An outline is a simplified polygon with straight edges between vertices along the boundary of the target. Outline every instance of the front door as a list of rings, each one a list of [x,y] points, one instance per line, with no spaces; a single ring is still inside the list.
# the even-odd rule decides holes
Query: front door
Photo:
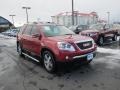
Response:
[[[33,26],[31,33],[30,41],[31,45],[31,52],[37,55],[40,55],[41,45],[40,35],[40,31],[38,27],[37,26]]]

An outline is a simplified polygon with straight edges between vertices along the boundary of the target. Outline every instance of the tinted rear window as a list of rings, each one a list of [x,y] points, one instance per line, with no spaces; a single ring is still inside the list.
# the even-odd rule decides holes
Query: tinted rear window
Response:
[[[25,25],[23,26],[19,29],[19,33],[22,34],[26,27]]]

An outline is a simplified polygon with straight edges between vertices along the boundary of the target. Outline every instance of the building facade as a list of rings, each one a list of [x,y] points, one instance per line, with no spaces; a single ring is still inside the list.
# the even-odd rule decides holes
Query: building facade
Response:
[[[87,25],[96,24],[98,21],[98,16],[96,12],[86,13],[81,13],[77,11],[74,11],[74,25]],[[52,22],[59,24],[64,25],[68,27],[72,25],[72,13],[70,12],[65,12],[58,14],[59,15],[52,16]]]
[[[14,27],[12,23],[6,19],[1,16],[0,17],[0,32],[1,32],[11,27]]]

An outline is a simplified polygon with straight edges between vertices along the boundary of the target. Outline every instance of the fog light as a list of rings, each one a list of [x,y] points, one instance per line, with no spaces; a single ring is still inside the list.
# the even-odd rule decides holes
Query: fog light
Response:
[[[66,59],[69,59],[68,55],[67,57],[66,55]]]

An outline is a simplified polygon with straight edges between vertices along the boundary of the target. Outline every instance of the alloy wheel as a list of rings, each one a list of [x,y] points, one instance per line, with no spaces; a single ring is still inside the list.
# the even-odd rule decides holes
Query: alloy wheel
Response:
[[[46,53],[45,51],[43,55],[44,61],[44,65],[45,69],[49,72],[53,72],[55,67],[54,60],[54,59],[51,53],[46,51]]]

